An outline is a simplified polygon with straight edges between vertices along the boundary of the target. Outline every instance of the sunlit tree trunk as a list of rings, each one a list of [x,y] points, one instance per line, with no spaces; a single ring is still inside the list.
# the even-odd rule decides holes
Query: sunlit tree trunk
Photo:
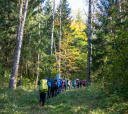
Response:
[[[91,31],[91,0],[89,0],[89,7],[88,20],[88,51],[87,64],[87,81],[90,82],[90,59],[91,49],[90,51],[91,47],[90,45]]]
[[[23,20],[22,19],[22,14],[23,0],[21,0],[20,7],[19,16],[19,20],[17,34],[16,51],[15,49],[15,53],[14,60],[13,64],[11,77],[9,87],[11,87],[16,88],[16,84],[17,78],[18,69],[20,58],[21,49],[23,37],[24,24],[25,24],[26,17],[28,5],[29,0],[26,0],[25,7],[24,11]],[[22,23],[20,22],[22,21]]]
[[[55,55],[56,62],[56,66],[58,69],[57,64],[57,59],[56,48],[54,36],[54,19],[55,7],[55,0],[53,0],[53,15],[52,24],[51,37],[51,54],[52,56],[53,44],[54,42]]]
[[[55,52],[56,65],[57,70],[58,68],[57,59],[56,48],[55,41],[53,37],[54,46]]]
[[[55,6],[55,0],[53,0],[53,14],[52,23],[51,36],[51,54],[52,56],[53,45],[54,33],[54,18]]]
[[[59,67],[58,65],[59,69],[59,77],[61,77],[61,11],[62,1],[64,0],[60,0],[60,14],[59,27]]]

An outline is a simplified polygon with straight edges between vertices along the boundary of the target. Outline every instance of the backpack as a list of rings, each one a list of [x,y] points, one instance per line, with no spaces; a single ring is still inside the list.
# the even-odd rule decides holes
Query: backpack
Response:
[[[54,88],[55,88],[55,82],[54,78],[50,80],[51,84],[51,87]]]
[[[74,87],[76,86],[75,81],[72,82],[72,83],[73,88]]]
[[[51,87],[51,82],[48,82],[48,87]]]
[[[81,84],[79,85],[82,85],[82,81],[78,82]]]
[[[85,85],[85,80],[84,81],[83,79],[82,84]]]
[[[40,88],[41,92],[47,92],[48,90],[47,79],[41,79],[40,82]]]
[[[56,80],[55,82],[55,89],[57,90],[58,87],[57,82]]]
[[[59,87],[59,75],[57,75],[57,87]]]
[[[64,86],[63,85],[62,81],[60,81],[60,87]]]
[[[78,79],[76,79],[76,83],[78,83]]]
[[[64,80],[64,86],[66,86],[66,80]]]

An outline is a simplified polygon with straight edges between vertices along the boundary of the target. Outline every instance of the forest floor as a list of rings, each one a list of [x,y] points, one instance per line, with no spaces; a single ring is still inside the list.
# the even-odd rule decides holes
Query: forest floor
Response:
[[[24,87],[20,87],[15,90],[11,90],[7,88],[1,89],[0,96],[0,113],[3,114],[58,114],[56,113],[61,114],[128,114],[128,100],[127,100],[124,98],[117,96],[119,95],[114,94],[107,97],[106,93],[98,86],[95,85],[87,88],[72,89],[69,91],[64,92],[53,98],[48,99],[46,102],[44,107],[40,107],[39,98],[39,93],[38,89],[27,89]]]

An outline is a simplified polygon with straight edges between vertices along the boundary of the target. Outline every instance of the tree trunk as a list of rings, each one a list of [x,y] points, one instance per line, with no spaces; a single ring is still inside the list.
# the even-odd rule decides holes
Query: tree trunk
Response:
[[[22,82],[23,72],[23,57],[21,60],[21,69],[20,82],[20,86],[22,86]]]
[[[39,70],[39,66],[40,60],[39,62],[40,57],[39,50],[38,51],[38,63],[37,70],[37,74],[35,87],[36,89],[38,84]],[[40,22],[39,24],[39,38],[40,36]],[[40,43],[40,37],[38,43],[39,45]]]
[[[55,6],[55,0],[53,0],[53,14],[52,23],[51,36],[51,54],[52,56],[53,44],[54,32],[54,18]]]
[[[26,0],[24,12],[22,23],[23,24],[19,24],[21,23],[22,9],[23,4],[23,0],[21,0],[20,8],[19,17],[18,30],[17,34],[17,38],[16,47],[14,60],[13,65],[11,77],[9,87],[11,88],[12,87],[16,89],[16,85],[17,77],[18,69],[20,58],[21,49],[23,37],[24,24],[25,24],[26,17],[28,5],[28,1],[30,0]]]
[[[39,70],[39,59],[40,55],[38,53],[38,63],[37,70],[37,74],[35,87],[36,89],[38,84]]]
[[[55,41],[53,37],[54,46],[55,52],[56,65],[57,70],[58,68],[57,59],[56,48]]]
[[[88,51],[87,64],[87,80],[90,84],[90,58],[91,50],[90,52],[91,46],[90,45],[91,31],[91,0],[89,0],[89,8],[88,21]]]
[[[122,24],[121,13],[121,5],[120,0],[118,0],[119,4],[119,17]]]
[[[92,0],[92,6],[93,4],[92,8],[93,6],[92,18],[92,34],[91,39],[93,39],[94,25],[93,27],[94,19],[94,0]],[[92,42],[91,45],[91,55],[90,62],[92,65]]]
[[[60,72],[61,66],[61,11],[62,1],[64,0],[60,0],[60,14],[59,27],[59,76],[61,79],[61,70]]]

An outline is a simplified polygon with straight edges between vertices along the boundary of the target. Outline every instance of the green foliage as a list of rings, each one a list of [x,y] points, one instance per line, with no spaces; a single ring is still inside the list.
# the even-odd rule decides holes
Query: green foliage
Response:
[[[113,1],[113,3],[108,0],[104,1],[101,1],[101,5],[99,4],[99,9],[101,12],[97,16],[97,18],[100,23],[94,23],[95,28],[96,28],[94,33],[96,36],[96,38],[92,40],[93,49],[92,52],[93,52],[92,57],[92,70],[93,80],[94,80],[102,84],[108,93],[116,93],[126,97],[127,98],[128,98],[127,85],[128,81],[127,72],[128,65],[127,64],[127,54],[128,48],[127,50],[128,44],[128,40],[127,33],[128,35],[127,27],[128,27],[126,23],[127,23],[127,8],[124,4],[124,1],[121,1],[121,13],[120,10],[119,3]],[[128,2],[125,2],[125,4],[128,4]],[[104,13],[103,11],[102,13],[103,9],[104,7]],[[108,2],[109,4],[105,3]],[[102,7],[100,7],[101,6],[102,4]]]

